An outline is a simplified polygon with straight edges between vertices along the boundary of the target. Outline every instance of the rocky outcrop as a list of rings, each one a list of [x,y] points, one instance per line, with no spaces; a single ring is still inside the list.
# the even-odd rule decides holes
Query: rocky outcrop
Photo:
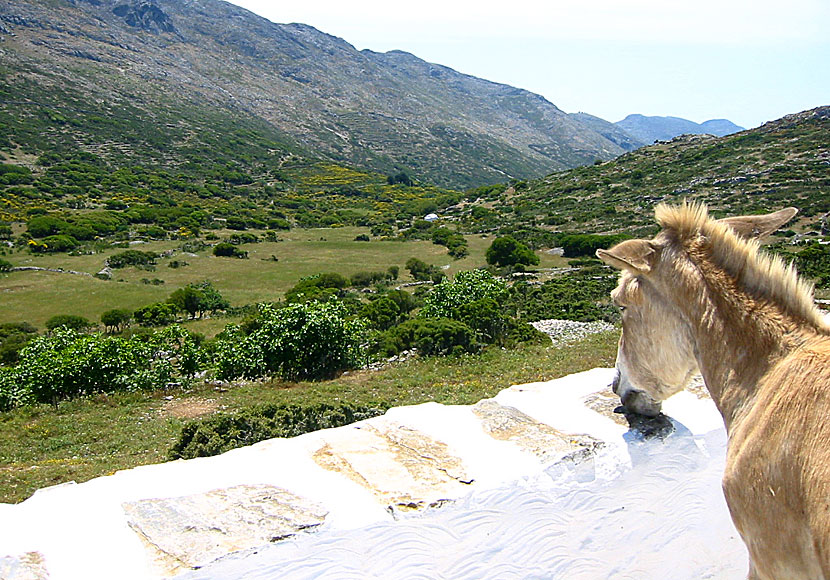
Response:
[[[136,28],[149,32],[156,33],[164,32],[171,33],[176,33],[177,31],[170,17],[157,5],[153,2],[141,1],[128,4],[119,4],[112,9],[113,14],[123,19],[127,25]]]

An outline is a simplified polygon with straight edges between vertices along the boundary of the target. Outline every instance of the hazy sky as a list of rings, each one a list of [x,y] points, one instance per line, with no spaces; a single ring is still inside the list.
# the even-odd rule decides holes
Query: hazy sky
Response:
[[[727,118],[747,128],[802,110],[830,104],[830,0],[615,0],[479,1],[425,0],[404,3],[391,0],[312,0],[284,2],[269,0],[232,0],[236,3],[278,23],[301,22],[342,38],[358,48],[383,52],[397,48],[468,74],[520,87],[541,94],[566,112],[587,112],[615,122],[632,113],[679,116],[700,122],[713,118]]]

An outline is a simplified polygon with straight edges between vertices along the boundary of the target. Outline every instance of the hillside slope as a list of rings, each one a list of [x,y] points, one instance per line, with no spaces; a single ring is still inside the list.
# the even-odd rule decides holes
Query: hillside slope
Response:
[[[612,161],[552,174],[542,179],[517,183],[511,188],[496,190],[482,188],[475,192],[494,214],[489,224],[532,238],[555,232],[647,234],[654,229],[653,206],[664,201],[699,200],[707,202],[716,214],[758,213],[793,205],[800,209],[799,220],[791,226],[796,233],[828,232],[827,214],[830,208],[830,107],[826,106],[784,117],[755,129],[724,137],[697,135],[685,136],[638,149]]]
[[[50,132],[66,132],[59,120],[82,110],[72,124],[74,145],[107,156],[146,146],[160,162],[174,163],[183,155],[173,150],[197,142],[206,145],[203,133],[217,130],[217,138],[239,127],[313,155],[386,173],[404,170],[433,183],[458,187],[528,177],[616,156],[626,150],[538,95],[522,90],[468,76],[399,51],[384,53],[357,50],[347,42],[302,24],[279,25],[220,0],[74,0],[17,2],[4,0],[0,2],[0,72],[4,92],[0,97],[0,109],[12,119],[3,121],[5,132],[14,145],[30,146],[17,127],[21,118],[51,118]],[[106,131],[113,125],[128,121],[144,125],[119,138],[123,131]]]

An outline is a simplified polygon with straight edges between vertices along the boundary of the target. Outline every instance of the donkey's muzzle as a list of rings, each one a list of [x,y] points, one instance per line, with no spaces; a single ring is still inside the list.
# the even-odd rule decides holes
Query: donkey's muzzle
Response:
[[[654,417],[660,414],[662,405],[661,402],[655,400],[645,392],[631,389],[624,393],[621,398],[623,406],[628,412],[642,415],[650,417]]]

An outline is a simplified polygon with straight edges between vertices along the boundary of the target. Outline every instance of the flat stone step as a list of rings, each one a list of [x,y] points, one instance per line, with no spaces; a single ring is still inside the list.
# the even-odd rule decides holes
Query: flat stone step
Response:
[[[322,506],[283,489],[267,485],[240,485],[181,497],[145,499],[122,504],[128,524],[140,537],[145,545],[156,570],[161,576],[169,576],[186,569],[196,569],[230,553],[266,545],[318,527],[324,522],[327,512]]]

